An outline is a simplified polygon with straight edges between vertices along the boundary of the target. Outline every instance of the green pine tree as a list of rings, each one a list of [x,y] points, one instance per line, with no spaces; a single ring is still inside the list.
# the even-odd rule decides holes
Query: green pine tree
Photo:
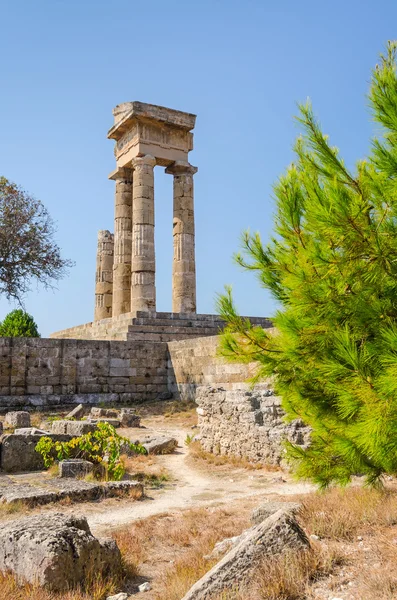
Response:
[[[265,331],[239,318],[229,288],[218,300],[219,311],[228,324],[221,340],[221,353],[231,361],[256,362],[258,366],[256,381],[274,374],[276,391],[281,395],[288,419],[300,418],[313,429],[311,445],[307,450],[291,446],[287,449],[299,476],[311,478],[323,488],[331,483],[347,484],[353,474],[364,474],[369,483],[379,483],[383,474],[397,474],[397,104],[396,43],[389,41],[386,54],[373,71],[369,99],[374,119],[381,126],[379,136],[373,139],[368,158],[358,162],[354,172],[347,168],[337,149],[331,146],[314,116],[309,102],[299,107],[303,135],[295,143],[296,160],[274,186],[277,208],[275,219],[275,234],[268,245],[262,244],[259,234],[244,233],[242,253],[235,256],[239,265],[256,273],[262,286],[270,291],[280,307],[274,318],[275,331]]]
[[[31,315],[21,309],[17,309],[12,311],[7,315],[2,323],[0,323],[0,337],[40,337],[36,323]]]

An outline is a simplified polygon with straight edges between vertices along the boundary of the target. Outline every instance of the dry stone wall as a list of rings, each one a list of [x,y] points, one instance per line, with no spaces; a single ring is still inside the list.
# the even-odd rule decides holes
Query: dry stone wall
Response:
[[[0,338],[0,412],[16,407],[21,408],[46,407],[83,403],[116,402],[127,404],[156,398],[167,392],[167,347],[166,343],[134,342],[120,342],[85,340],[20,338]]]
[[[196,392],[197,411],[199,416],[200,440],[204,449],[215,454],[237,456],[251,461],[272,465],[278,465],[283,462],[284,450],[283,441],[288,440],[295,444],[304,446],[308,445],[310,430],[298,420],[288,423],[284,419],[284,413],[281,407],[281,399],[273,394],[270,383],[250,389],[240,384],[240,388],[226,390],[221,387],[200,386]]]

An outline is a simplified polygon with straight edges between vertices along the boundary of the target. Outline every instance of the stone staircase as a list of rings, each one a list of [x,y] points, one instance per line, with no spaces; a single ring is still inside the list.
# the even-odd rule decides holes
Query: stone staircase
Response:
[[[216,335],[224,328],[225,323],[218,315],[187,313],[145,312],[139,311],[135,313],[127,313],[112,319],[105,319],[53,333],[50,338],[111,340],[128,341],[141,341],[164,342]],[[248,317],[251,323],[265,328],[272,327],[270,319],[258,317]]]

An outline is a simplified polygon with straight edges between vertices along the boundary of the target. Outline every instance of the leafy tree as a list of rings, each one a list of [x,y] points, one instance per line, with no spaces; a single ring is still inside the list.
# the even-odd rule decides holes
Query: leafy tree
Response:
[[[21,309],[17,309],[12,311],[7,315],[2,323],[0,323],[0,337],[40,337],[36,323],[31,315]]]
[[[60,250],[53,238],[55,230],[53,222],[47,210],[40,201],[34,198],[15,184],[10,182],[5,177],[0,177],[0,290],[8,299],[13,298],[20,302],[24,294],[29,291],[32,280],[42,284],[47,288],[52,286],[52,281],[60,280],[65,274],[68,267],[72,266],[73,262],[61,258]]]
[[[253,326],[239,317],[229,288],[218,302],[220,314],[229,322],[221,342],[223,355],[234,361],[256,362],[258,366],[256,380],[274,374],[276,391],[281,395],[288,418],[300,418],[313,428],[311,445],[307,450],[290,445],[288,450],[299,476],[309,477],[323,487],[333,482],[346,485],[354,474],[364,474],[370,484],[380,483],[382,474],[397,474],[397,100],[396,43],[389,42],[387,52],[373,71],[369,99],[373,117],[380,126],[379,136],[373,139],[367,160],[360,160],[353,171],[346,166],[337,149],[331,146],[314,116],[310,104],[301,105],[298,119],[304,131],[295,146],[296,160],[276,184],[274,189],[277,206],[275,218],[275,235],[267,245],[262,244],[259,234],[244,233],[243,251],[236,256],[237,264],[256,273],[262,286],[270,291],[280,307],[274,318],[275,330],[266,331]]]

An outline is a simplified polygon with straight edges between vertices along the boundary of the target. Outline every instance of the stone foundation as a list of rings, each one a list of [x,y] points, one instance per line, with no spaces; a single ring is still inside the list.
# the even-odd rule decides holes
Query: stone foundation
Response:
[[[138,342],[117,342],[82,340],[24,338],[0,338],[0,411],[4,412],[12,408],[55,408],[72,404],[99,404],[97,402],[130,404],[155,399],[167,393],[167,347],[164,343]]]

